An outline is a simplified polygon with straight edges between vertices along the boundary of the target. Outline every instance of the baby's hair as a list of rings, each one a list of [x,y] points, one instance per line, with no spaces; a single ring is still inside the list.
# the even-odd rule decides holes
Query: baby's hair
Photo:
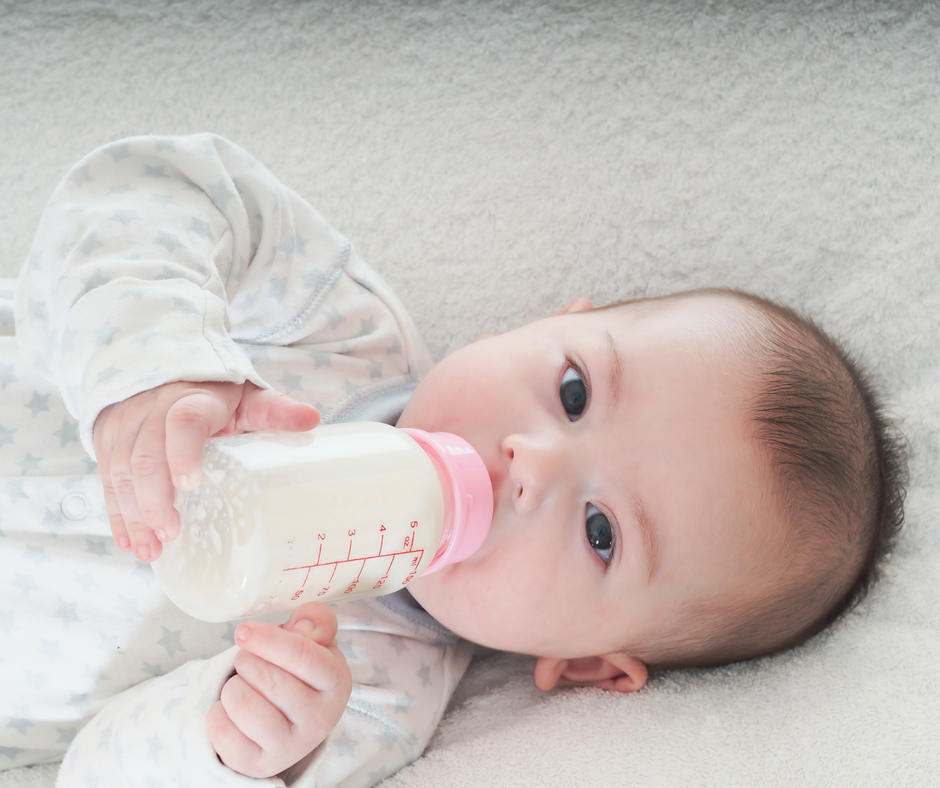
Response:
[[[701,600],[701,609],[685,611],[682,633],[653,646],[648,656],[652,669],[718,665],[777,653],[802,643],[834,623],[859,604],[882,573],[882,567],[895,544],[903,519],[903,500],[907,479],[906,442],[887,418],[867,375],[842,347],[811,320],[778,303],[738,290],[709,289],[686,292],[651,300],[660,301],[710,295],[727,297],[753,309],[754,322],[746,342],[756,363],[755,394],[748,404],[752,431],[769,460],[786,526],[780,575],[764,598],[714,611],[714,602]]]

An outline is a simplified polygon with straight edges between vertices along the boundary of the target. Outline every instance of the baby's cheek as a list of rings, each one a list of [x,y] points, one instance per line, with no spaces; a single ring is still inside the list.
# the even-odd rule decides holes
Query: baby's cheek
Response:
[[[448,611],[461,618],[460,625],[473,630],[475,636],[464,635],[495,649],[527,651],[545,636],[565,627],[571,614],[565,590],[569,583],[557,575],[548,562],[541,561],[539,556],[530,552],[521,554],[497,542],[482,556],[474,556],[465,563],[461,577],[461,610]]]

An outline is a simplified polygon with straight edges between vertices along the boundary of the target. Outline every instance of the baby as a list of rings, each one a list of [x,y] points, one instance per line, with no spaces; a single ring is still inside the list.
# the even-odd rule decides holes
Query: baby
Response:
[[[362,402],[373,402],[378,381],[398,379],[367,348],[402,342],[376,327],[397,324],[416,386],[381,389],[399,404],[393,419],[399,426],[457,433],[473,445],[486,463],[494,488],[495,512],[490,535],[475,556],[412,582],[403,618],[422,617],[471,643],[534,656],[537,687],[588,686],[624,692],[643,688],[649,670],[721,664],[771,654],[804,641],[839,617],[865,594],[901,523],[902,455],[865,379],[842,351],[815,326],[783,307],[735,290],[704,290],[595,308],[582,296],[554,315],[505,334],[484,336],[432,367],[422,357],[408,320],[377,277],[348,256],[340,268],[359,282],[344,301],[379,296],[386,310],[343,337],[325,336],[309,362],[315,377],[351,359],[344,387]],[[77,268],[71,278],[36,264],[22,276],[17,331],[37,367],[44,365],[35,349],[54,346],[62,387],[87,448],[94,447],[111,534],[122,553],[153,561],[180,529],[172,492],[199,484],[202,448],[210,435],[261,429],[311,430],[324,410],[334,421],[371,414],[306,396],[292,397],[291,356],[275,391],[256,370],[280,352],[310,344],[314,322],[328,332],[330,309],[312,297],[333,269],[303,269],[298,252],[329,257],[347,248],[323,227],[323,238],[303,239],[290,228],[301,207],[282,186],[276,210],[263,205],[271,176],[231,144],[207,136],[163,141],[133,140],[104,149],[116,169],[135,153],[147,176],[184,184],[169,196],[179,204],[184,190],[211,194],[215,212],[180,218],[143,215],[142,201],[124,211],[137,236],[151,233],[174,261],[157,263],[141,251],[111,255],[95,223],[84,227],[63,256]],[[283,625],[251,620],[234,629],[236,650],[206,694],[205,732],[214,754],[234,773],[301,786],[358,743],[336,730],[362,697],[349,666],[363,647],[339,643],[351,602],[332,608],[308,602]],[[220,321],[254,366],[239,358],[202,377],[195,361],[166,374],[127,350],[139,336],[192,320],[191,333],[167,338],[167,358],[199,354],[213,302],[193,316],[189,300],[177,316],[156,308],[160,297],[188,298],[180,279],[227,302]],[[121,727],[106,711],[76,739],[64,769],[78,781],[81,751]],[[469,653],[446,640],[450,653],[431,731],[468,662]],[[210,147],[233,175],[229,184],[186,171]],[[97,309],[110,310],[117,297],[141,305],[90,327],[95,303],[80,312],[81,298],[101,290]],[[396,765],[342,772],[349,784],[372,784],[420,753],[420,745]],[[190,233],[209,237],[210,261],[187,254],[179,232],[191,218]],[[105,178],[112,167],[101,154],[72,171],[71,182]],[[212,351],[224,361],[235,353],[224,335]],[[272,296],[279,310],[258,310],[262,294]],[[233,198],[246,206],[243,219],[230,216]],[[419,659],[396,644],[400,662]],[[128,381],[108,391],[112,378],[127,374]],[[82,384],[64,380],[72,369]]]

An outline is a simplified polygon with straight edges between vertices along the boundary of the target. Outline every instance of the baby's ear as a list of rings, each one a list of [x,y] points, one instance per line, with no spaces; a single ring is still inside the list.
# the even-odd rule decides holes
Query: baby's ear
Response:
[[[560,315],[584,311],[589,311],[593,309],[590,299],[585,296],[580,296],[572,302],[568,304],[556,312],[555,315]]]
[[[594,687],[613,691],[628,692],[639,690],[645,685],[648,675],[648,669],[642,661],[623,653],[617,653],[602,656],[568,659],[538,658],[535,668],[535,684],[541,691],[549,691],[558,686],[577,686]]]

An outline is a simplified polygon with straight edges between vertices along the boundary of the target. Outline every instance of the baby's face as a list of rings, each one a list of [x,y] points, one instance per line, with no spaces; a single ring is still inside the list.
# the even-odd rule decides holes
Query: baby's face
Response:
[[[604,655],[673,627],[689,601],[745,595],[761,583],[764,562],[756,558],[766,546],[769,470],[748,430],[744,404],[750,384],[734,351],[737,305],[726,297],[697,297],[555,316],[508,333],[483,339],[452,354],[428,373],[403,413],[398,425],[458,434],[472,444],[485,461],[494,487],[495,517],[485,544],[471,558],[414,581],[408,588],[421,605],[441,623],[469,640],[498,649],[554,658]]]

